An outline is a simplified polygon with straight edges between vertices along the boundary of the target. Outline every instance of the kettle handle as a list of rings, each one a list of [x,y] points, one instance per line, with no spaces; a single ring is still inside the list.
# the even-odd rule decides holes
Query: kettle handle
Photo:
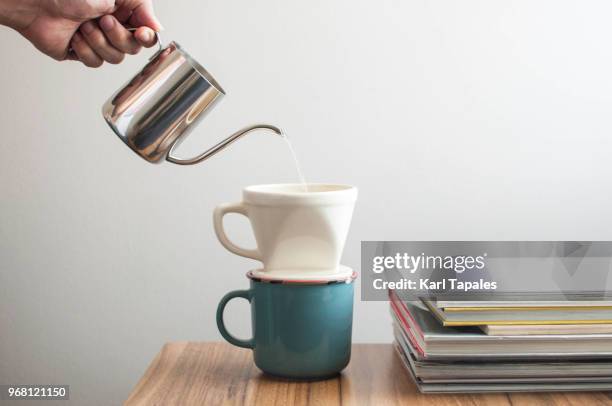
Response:
[[[280,136],[284,136],[282,130],[276,126],[265,124],[255,124],[242,129],[236,132],[201,154],[191,159],[181,159],[174,156],[173,155],[174,150],[178,143],[177,141],[172,145],[166,157],[166,161],[179,165],[191,165],[199,163],[205,160],[219,152],[241,137],[252,131],[259,130],[264,130],[271,131]]]
[[[149,60],[153,59],[158,53],[162,51],[165,47],[163,44],[161,36],[159,32],[158,31],[154,31],[156,37],[156,41],[159,48],[158,50]],[[131,28],[125,28],[130,32],[134,32],[138,30],[140,28],[133,28],[129,27]]]
[[[160,52],[164,49],[164,46],[161,37],[160,33],[158,31],[154,31],[156,37],[156,41],[159,48],[158,51],[148,60],[151,60]],[[131,28],[126,27],[126,30],[130,32],[134,32],[138,30],[138,28],[129,27]],[[70,53],[74,53],[73,47],[69,47],[67,52],[70,54]]]

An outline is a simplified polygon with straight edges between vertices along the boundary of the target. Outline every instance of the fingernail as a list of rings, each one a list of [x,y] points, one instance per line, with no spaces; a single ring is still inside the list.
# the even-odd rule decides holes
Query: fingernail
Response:
[[[82,40],[81,35],[77,32],[73,35],[72,40],[72,42],[77,43],[81,41]]]
[[[141,35],[143,35],[143,39],[147,42],[153,41],[154,35],[151,31],[147,30]]]
[[[113,28],[114,24],[114,19],[110,16],[106,16],[102,17],[99,22],[100,27],[105,31],[109,31]]]
[[[91,22],[85,22],[87,23],[83,24],[81,28],[84,33],[86,34],[90,34],[93,32],[95,28]]]

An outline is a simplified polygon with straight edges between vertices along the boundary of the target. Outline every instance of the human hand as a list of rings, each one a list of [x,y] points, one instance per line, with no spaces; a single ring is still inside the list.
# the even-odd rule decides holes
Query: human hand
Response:
[[[22,13],[13,27],[31,42],[42,52],[57,60],[78,60],[90,67],[100,67],[105,61],[114,64],[120,63],[127,54],[137,54],[142,46],[150,47],[156,44],[155,32],[163,28],[155,16],[151,0],[32,0],[36,5],[32,14]],[[136,28],[134,33],[127,30],[126,26]]]

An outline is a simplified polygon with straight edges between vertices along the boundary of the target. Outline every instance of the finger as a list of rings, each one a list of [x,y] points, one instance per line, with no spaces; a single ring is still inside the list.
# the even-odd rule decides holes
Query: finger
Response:
[[[149,48],[153,46],[157,43],[156,33],[150,28],[146,27],[140,27],[135,31],[134,36],[139,43],[143,46]]]
[[[92,21],[88,21],[81,26],[80,31],[83,35],[85,40],[94,51],[99,56],[106,61],[112,64],[117,64],[123,61],[125,54],[111,45],[106,38],[99,27]]]
[[[122,24],[127,24],[132,14],[132,9],[126,6],[120,6],[113,14],[116,19]]]
[[[123,53],[132,54],[137,54],[140,50],[142,48],[131,32],[124,27],[111,15],[107,15],[100,18],[99,25],[102,29],[106,37],[110,44]]]
[[[153,5],[151,0],[144,0],[139,6],[132,10],[132,13],[129,20],[130,25],[134,27],[140,27],[145,26],[150,28],[155,31],[162,31],[163,27],[157,18],[154,11]]]
[[[82,63],[89,67],[95,68],[100,67],[103,63],[102,58],[98,56],[88,44],[79,32],[78,32],[73,35],[71,43],[72,50],[78,58]]]
[[[73,49],[70,49],[67,53],[65,58],[64,60],[74,61],[78,61],[79,59],[79,58]]]

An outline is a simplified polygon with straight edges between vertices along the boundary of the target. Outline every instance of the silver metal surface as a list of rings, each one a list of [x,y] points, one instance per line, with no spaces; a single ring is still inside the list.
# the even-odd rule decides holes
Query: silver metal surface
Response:
[[[201,154],[191,159],[185,159],[175,158],[173,155],[174,149],[178,144],[178,142],[172,146],[167,156],[166,160],[179,165],[192,165],[203,161],[219,152],[238,139],[246,134],[256,130],[266,130],[274,132],[278,135],[283,136],[282,130],[274,126],[265,124],[258,124],[250,126],[238,131]]]
[[[179,139],[187,135],[225,94],[218,82],[196,61],[174,41],[163,48],[158,35],[160,49],[137,75],[103,105],[103,115],[108,124],[121,140],[135,152],[149,162],[156,163],[164,159],[175,164],[188,165],[199,163],[220,151],[239,138],[252,131],[259,129],[272,131],[281,136],[281,130],[274,126],[265,124],[253,125],[238,131],[201,154],[191,159],[182,159],[175,157],[173,153]]]

